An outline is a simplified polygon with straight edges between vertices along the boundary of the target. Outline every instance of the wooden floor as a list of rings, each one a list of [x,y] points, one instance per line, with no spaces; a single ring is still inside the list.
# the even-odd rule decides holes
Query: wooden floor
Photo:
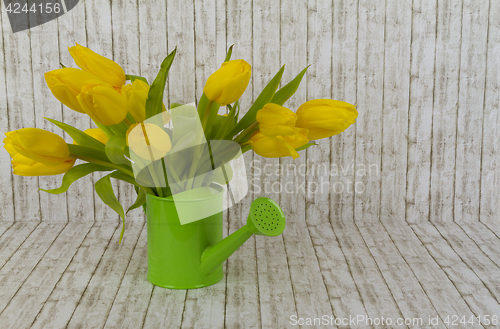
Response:
[[[222,281],[211,287],[193,290],[169,290],[153,286],[146,280],[147,266],[146,233],[144,222],[139,221],[129,224],[122,245],[117,244],[121,228],[111,224],[14,222],[0,222],[0,328],[244,328],[295,328],[293,315],[303,319],[335,316],[339,319],[359,317],[359,323],[337,326],[343,328],[426,328],[499,328],[500,325],[460,324],[464,315],[469,322],[471,314],[484,319],[500,315],[500,225],[479,223],[458,225],[454,223],[447,224],[391,222],[362,223],[340,222],[311,226],[289,223],[282,236],[275,238],[253,237],[229,259],[225,266],[226,275]],[[424,325],[366,325],[367,321],[378,321],[382,316],[386,319],[422,319]],[[438,319],[438,325],[429,325],[428,318]],[[454,315],[460,317],[455,326],[451,324]]]

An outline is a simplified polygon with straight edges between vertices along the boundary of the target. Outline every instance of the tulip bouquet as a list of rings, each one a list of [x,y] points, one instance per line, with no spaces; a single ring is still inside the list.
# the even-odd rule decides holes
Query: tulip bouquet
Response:
[[[144,205],[147,193],[165,198],[173,194],[169,184],[143,184],[134,173],[134,166],[143,158],[159,163],[165,168],[171,164],[163,158],[175,148],[181,139],[175,137],[176,128],[170,129],[166,124],[172,119],[162,100],[168,73],[177,50],[172,51],[163,61],[158,74],[151,84],[143,77],[126,74],[118,64],[76,43],[69,51],[79,69],[64,67],[45,73],[45,80],[53,95],[67,107],[90,117],[97,127],[83,131],[53,119],[47,119],[63,130],[73,139],[73,143],[67,143],[57,134],[37,128],[25,128],[5,133],[4,146],[12,158],[13,173],[22,176],[39,176],[64,174],[60,188],[43,191],[54,194],[65,193],[73,182],[94,172],[110,172],[95,183],[95,189],[102,201],[116,211],[123,220],[122,237],[125,226],[125,211],[113,192],[110,178],[131,183],[137,192],[137,199],[127,212]],[[302,70],[293,80],[279,88],[284,69],[284,65],[265,87],[245,114],[240,117],[240,105],[238,100],[245,90],[251,78],[251,67],[244,59],[231,60],[231,46],[221,67],[208,78],[201,97],[195,109],[206,140],[230,141],[239,146],[241,154],[252,149],[258,155],[269,158],[286,157],[299,158],[298,152],[314,145],[312,141],[338,134],[354,123],[358,114],[354,106],[345,102],[327,99],[310,100],[300,106],[295,112],[282,105],[295,93],[307,69]],[[198,161],[183,166],[184,172],[196,172],[199,167]],[[222,116],[218,114],[220,106],[227,106],[228,113]],[[172,103],[170,107],[171,111],[183,104]],[[154,124],[149,120],[159,117],[161,122]],[[83,161],[75,166],[76,159]]]

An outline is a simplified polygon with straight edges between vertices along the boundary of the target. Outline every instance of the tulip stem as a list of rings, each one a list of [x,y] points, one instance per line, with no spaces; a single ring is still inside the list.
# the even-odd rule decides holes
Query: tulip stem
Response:
[[[254,123],[244,130],[240,135],[236,137],[234,141],[240,143],[246,141],[246,138],[250,136],[255,130],[257,127],[258,129],[258,122],[254,122]]]
[[[202,119],[202,125],[204,132],[208,121],[208,120],[211,108],[214,102],[210,100],[208,103],[207,107],[204,112],[204,115]]]
[[[129,127],[133,124],[126,118],[125,117],[124,121]]]

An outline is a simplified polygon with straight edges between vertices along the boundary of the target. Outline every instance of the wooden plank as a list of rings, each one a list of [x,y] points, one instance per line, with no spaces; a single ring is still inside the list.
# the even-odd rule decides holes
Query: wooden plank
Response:
[[[66,225],[39,262],[10,301],[8,305],[0,314],[0,321],[4,327],[26,328],[30,327],[33,321],[49,296],[81,244],[93,223],[86,222],[82,223],[73,222]],[[29,304],[31,307],[24,307]],[[32,293],[36,290],[36,294]]]
[[[261,327],[260,307],[255,238],[253,236],[227,260],[226,279],[225,327],[229,328]],[[234,45],[231,59],[243,59],[253,65],[253,58],[252,1],[247,0],[243,1],[227,1],[226,16],[227,14],[226,28],[227,46]],[[248,187],[249,191],[246,197],[228,210],[228,234],[232,233],[244,225],[249,212],[250,205],[253,200],[253,166],[254,154],[252,150],[242,155],[246,168]],[[253,76],[258,68],[253,66],[251,79],[247,89],[240,99],[241,109],[240,118],[246,113],[253,99]]]
[[[84,327],[102,327],[105,323],[108,315],[116,296],[118,290],[121,284],[132,254],[136,246],[139,236],[143,229],[145,223],[137,221],[131,221],[120,245],[118,242],[120,234],[120,230],[116,230],[107,248],[83,294],[67,325],[67,328]]]
[[[463,255],[456,252],[449,243],[440,233],[432,223],[428,222],[422,222],[417,224],[411,225],[412,229],[426,248],[433,259],[446,273],[448,277],[453,283],[473,312],[477,316],[499,314],[500,310],[500,306],[496,297],[492,292],[490,287],[485,286],[485,283],[476,270],[470,267]],[[455,224],[445,224],[449,226]]]
[[[301,172],[294,173],[285,171],[280,177],[280,203],[287,220],[287,225],[283,234],[283,238],[295,301],[296,315],[303,318],[314,317],[320,314],[332,314],[332,310],[315,253],[306,223],[306,195],[321,193],[318,189],[306,184],[306,174]],[[281,30],[280,40],[281,48],[281,62],[287,66],[283,76],[282,85],[293,79],[297,74],[307,66],[308,58],[308,31],[302,27],[308,25],[308,1],[296,1],[292,4],[281,6],[280,14]],[[306,101],[306,83],[303,83],[292,97],[285,103],[285,107],[295,110]],[[306,152],[301,152],[301,156],[295,160],[290,157],[280,159],[280,165],[284,168],[302,168],[306,166]],[[329,65],[332,59],[328,56],[325,60]],[[322,63],[313,63],[320,68]],[[329,89],[330,85],[325,89]]]
[[[378,318],[382,317],[396,319],[403,316],[375,260],[371,254],[360,233],[354,222],[345,221],[341,222],[332,223],[333,229],[346,260],[363,302],[369,318]]]
[[[154,286],[147,280],[147,231],[144,227],[131,258],[125,274],[108,315],[104,328],[115,328],[119,327],[136,328],[142,327],[151,297],[152,291]]]
[[[8,119],[9,125],[7,130],[11,131],[27,127],[35,127],[34,101],[32,63],[30,47],[30,31],[26,30],[15,33],[12,33],[6,11],[2,10],[3,47],[5,63],[9,63],[5,67],[5,72],[7,99]],[[38,177],[27,177],[14,175],[12,181],[12,188],[14,199],[14,219],[20,221],[40,221],[40,196],[38,188]]]
[[[451,280],[446,273],[432,257],[410,227],[406,222],[394,220],[395,221],[386,221],[383,225],[396,247],[408,265],[422,287],[441,319],[445,319],[454,315],[465,315],[467,318],[477,312],[477,308],[471,308],[474,304],[468,305],[462,297],[458,289],[460,282]],[[380,225],[375,224],[374,227],[380,229]]]
[[[1,238],[5,232],[6,231],[12,226],[14,225],[14,222],[12,221],[0,221],[0,240]]]
[[[366,1],[360,0],[358,16],[358,41],[362,46],[358,47],[357,90],[357,105],[360,111],[356,126],[356,151],[355,159],[356,167],[355,182],[364,189],[363,193],[355,193],[355,220],[370,221],[378,220],[380,204],[380,180],[377,174],[370,174],[361,169],[376,166],[380,167],[381,157],[383,89],[384,39],[385,1]]]
[[[262,328],[279,328],[287,326],[289,322],[288,316],[275,316],[279,313],[288,315],[297,314],[289,271],[287,258],[282,236],[274,238],[262,236],[255,236],[256,246],[261,322]],[[270,6],[268,2],[259,0],[253,2],[253,96],[255,100],[262,90],[279,69],[280,59],[278,55],[280,51],[280,8],[276,6]],[[265,196],[278,201],[280,188],[279,177],[276,173],[279,163],[279,159],[267,159],[255,155],[254,162],[254,170],[253,183],[254,191],[253,198]]]
[[[112,242],[111,239],[114,233],[119,235],[116,224],[105,224],[103,225],[94,225],[88,233],[59,280],[41,309],[38,313],[35,320],[31,325],[32,328],[62,328],[66,326],[78,304],[102,257],[109,244],[116,243],[116,239]]]
[[[453,220],[455,167],[456,125],[458,106],[459,82],[460,50],[462,17],[462,1],[451,1],[445,0],[437,6],[436,47],[435,57],[434,92],[432,123],[432,152],[430,196],[431,200],[430,209],[430,221],[445,222]]]
[[[367,312],[363,303],[361,295],[353,278],[352,273],[347,260],[330,223],[324,223],[317,225],[312,225],[308,226],[315,251],[327,290],[329,299],[333,309],[333,313],[338,318],[348,318],[353,315],[360,316],[367,318]],[[353,328],[361,328],[364,326],[353,326]]]
[[[484,254],[475,242],[455,223],[447,225],[440,223],[436,223],[435,226],[444,239],[449,243],[451,247],[481,280],[495,298],[496,300],[500,302],[500,273],[499,266],[494,263],[488,256]]]
[[[500,266],[500,255],[498,255],[498,250],[500,250],[500,240],[498,236],[485,225],[480,222],[475,222],[471,223],[464,223],[458,224],[464,231],[470,239],[474,241],[474,242],[488,258],[490,258],[496,265]]]
[[[489,0],[480,0],[478,1],[464,1],[463,8],[460,72],[457,131],[455,191],[455,197],[454,218],[456,222],[467,222],[479,220],[481,164],[481,152],[485,78]]]
[[[3,186],[0,190],[0,221],[14,221],[14,208],[12,172],[11,163],[11,158],[4,153],[0,158],[0,186]],[[0,131],[5,132],[9,131],[9,113],[7,97],[6,64],[4,50],[4,34],[11,33],[7,27],[8,21],[4,28],[4,17],[0,13],[0,25],[2,28],[0,42],[0,124]]]
[[[154,286],[150,302],[145,316],[144,327],[142,328],[164,328],[179,327],[182,322],[182,317],[187,290],[180,290],[166,289]]]
[[[87,47],[101,55],[111,59],[113,58],[113,46],[112,25],[111,0],[90,0],[84,2],[85,6],[86,20],[85,24],[87,39]],[[94,191],[94,221],[99,222],[121,223],[119,216],[109,207],[102,202],[97,194]],[[93,173],[93,179],[94,183],[107,173]],[[118,183],[113,179],[112,184],[116,195],[118,192]],[[96,126],[92,122],[92,127]]]
[[[332,68],[330,80],[332,84],[331,98],[355,104],[357,99],[358,67],[358,14],[359,0],[352,1],[337,1],[334,5],[333,10]],[[356,135],[357,123],[339,135],[331,137],[330,166],[331,183],[330,196],[330,218],[337,220],[354,220],[355,186],[357,181],[355,177],[356,153]],[[321,146],[321,141],[319,147],[326,150],[326,146]],[[365,115],[360,106],[361,116]]]
[[[175,61],[169,72],[169,81],[175,81],[175,83],[169,83],[168,88],[170,102],[187,104],[195,101],[196,91],[195,53],[194,28],[194,6],[193,2],[181,2],[169,0],[167,3],[167,20],[168,24],[167,29],[167,41],[170,49],[177,46],[177,51]]]
[[[46,222],[42,222],[36,229],[23,243],[0,270],[0,312],[4,310],[10,301],[43,257],[54,241],[65,227],[65,223],[54,224]]]
[[[405,216],[406,171],[407,159],[403,155],[407,153],[408,118],[409,102],[409,86],[410,78],[408,74],[410,66],[411,21],[412,13],[411,2],[405,1],[391,0],[386,3],[385,27],[384,62],[384,81],[382,123],[382,150],[380,186],[381,194],[380,218],[393,218],[399,220]]]
[[[483,124],[482,161],[480,207],[480,220],[492,222],[498,221],[500,193],[498,189],[500,185],[500,176],[498,172],[498,166],[500,162],[500,146],[495,141],[500,140],[500,117],[499,113],[500,107],[500,76],[495,73],[500,71],[500,3],[496,1],[490,1],[488,36],[488,45],[486,57],[486,74]]]
[[[410,101],[408,130],[408,136],[406,210],[406,220],[410,222],[416,222],[429,219],[429,193],[431,144],[434,76],[434,67],[436,32],[436,0],[417,0],[413,4],[411,56],[410,79]]]
[[[113,54],[112,59],[120,65],[124,70],[126,74],[140,75],[140,52],[138,6],[138,0],[125,0],[120,2],[111,1],[112,20]],[[135,202],[137,195],[134,189],[133,185],[122,181],[118,181],[118,190],[120,203],[126,209]],[[127,220],[144,220],[144,212],[140,207],[127,214]],[[123,22],[127,22],[125,25]]]
[[[62,109],[61,104],[52,94],[45,81],[44,73],[59,67],[58,20],[52,20],[52,21],[42,24],[30,29],[31,52],[32,62],[33,86],[35,114],[35,127],[56,133],[62,136],[61,130],[56,126],[45,119],[45,117],[57,120],[62,122]],[[61,209],[67,210],[67,205],[66,194],[54,195],[40,191],[40,221],[64,222],[68,221],[68,215],[67,211],[61,211]],[[57,176],[41,176],[39,179],[39,187],[45,189],[50,189],[59,188],[61,177]]]
[[[4,232],[0,238],[0,268],[2,268],[29,236],[36,228],[41,222],[25,222],[21,221],[19,222],[15,222],[9,229]]]
[[[58,18],[59,56],[61,63],[68,67],[77,67],[68,51],[68,47],[72,47],[77,43],[83,45],[87,45],[86,18],[85,4],[80,2],[73,9]],[[68,221],[86,221],[93,222],[94,218],[94,201],[93,182],[92,175],[88,175],[73,183],[70,189],[66,192]],[[62,116],[63,122],[83,131],[91,127],[91,119],[85,114],[74,111],[63,105],[63,111]],[[65,133],[64,134],[68,143],[72,143],[72,139]],[[57,62],[51,69],[58,69],[59,66]],[[84,163],[78,159],[76,164]]]
[[[424,319],[435,318],[438,314],[434,305],[416,277],[413,271],[401,254],[382,224],[374,222],[372,223],[358,223],[358,227],[362,236],[385,280],[401,311],[405,318],[417,318]],[[441,328],[447,328],[442,322],[443,318],[441,318],[439,324],[432,327]]]

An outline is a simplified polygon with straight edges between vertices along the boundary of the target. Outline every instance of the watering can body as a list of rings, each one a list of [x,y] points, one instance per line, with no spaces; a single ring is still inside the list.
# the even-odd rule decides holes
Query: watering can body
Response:
[[[147,194],[146,203],[147,229],[148,281],[157,286],[174,289],[190,289],[199,288],[215,284],[223,278],[223,262],[219,263],[208,273],[201,270],[201,261],[204,251],[215,245],[223,239],[223,217],[222,213],[223,201],[223,194],[221,190],[216,193],[209,193],[205,190],[200,192],[188,199],[174,202],[172,198],[161,198]],[[209,207],[212,215],[200,220],[181,225],[176,207],[198,211],[201,207]]]

